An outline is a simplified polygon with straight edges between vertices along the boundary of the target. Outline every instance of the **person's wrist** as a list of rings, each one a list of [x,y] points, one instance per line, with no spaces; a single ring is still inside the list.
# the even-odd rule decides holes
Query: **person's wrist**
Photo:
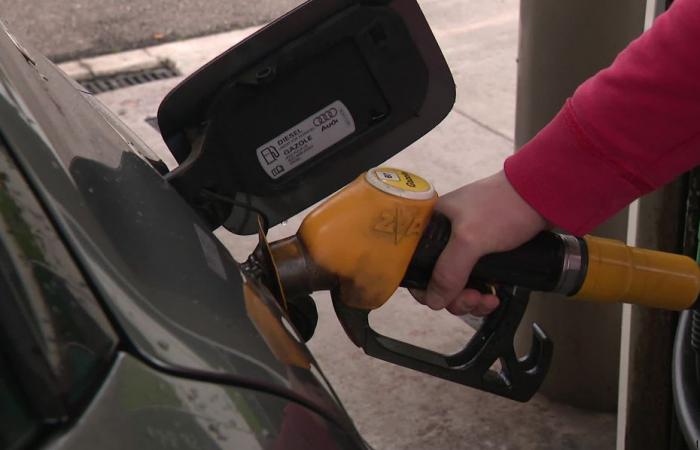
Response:
[[[504,205],[510,209],[510,216],[514,222],[528,229],[539,231],[548,228],[548,220],[528,202],[509,181],[504,171],[502,171],[495,175],[497,181],[502,187],[505,198]]]
[[[526,195],[518,190],[515,184],[510,181],[507,171],[505,169],[497,174],[504,187],[509,194],[513,203],[517,205],[518,212],[534,227],[542,229],[547,229],[552,228],[552,225],[547,218],[542,215],[527,199]]]
[[[503,171],[501,171],[483,180],[485,184],[485,191],[490,192],[485,198],[486,202],[481,208],[484,212],[483,223],[479,224],[478,230],[473,230],[482,234],[480,240],[484,250],[483,254],[498,251],[506,251],[516,247],[533,237],[539,232],[547,228],[547,220],[524,199],[511,184]]]

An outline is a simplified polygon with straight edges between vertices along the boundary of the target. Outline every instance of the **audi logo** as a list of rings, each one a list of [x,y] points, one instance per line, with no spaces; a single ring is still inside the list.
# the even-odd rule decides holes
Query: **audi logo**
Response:
[[[334,118],[339,114],[336,108],[330,108],[318,116],[314,118],[313,123],[316,126],[320,126],[326,123]]]

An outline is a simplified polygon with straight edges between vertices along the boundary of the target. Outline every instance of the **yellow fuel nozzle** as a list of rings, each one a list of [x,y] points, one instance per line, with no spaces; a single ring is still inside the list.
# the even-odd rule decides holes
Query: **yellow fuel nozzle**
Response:
[[[522,401],[528,400],[539,388],[551,362],[552,344],[542,329],[533,324],[533,344],[526,357],[518,357],[513,345],[514,336],[523,317],[531,290],[550,291],[598,302],[627,302],[668,309],[684,309],[693,305],[700,289],[700,270],[693,260],[682,256],[627,247],[620,242],[591,237],[586,238],[543,232],[517,249],[484,256],[474,267],[467,287],[497,286],[497,293],[502,300],[497,311],[487,317],[484,324],[462,350],[452,355],[444,355],[378,334],[369,324],[369,314],[387,301],[399,286],[425,288],[429,282],[435,262],[451,236],[451,225],[447,217],[432,213],[438,195],[427,181],[408,172],[387,167],[371,170],[328,199],[305,218],[296,235],[268,244],[261,233],[261,244],[247,263],[247,271],[290,300],[302,298],[315,291],[330,290],[336,314],[349,338],[369,355],[451,381]],[[268,333],[282,353],[286,347],[275,333]],[[251,314],[259,319],[267,316],[251,306]],[[495,360],[500,361],[502,370],[491,369]]]
[[[380,308],[400,286],[426,288],[435,262],[449,239],[451,226],[448,219],[432,212],[438,196],[432,186],[421,177],[402,170],[381,167],[370,170],[327,200],[306,217],[296,235],[269,245],[282,288],[293,296],[321,290],[339,290],[337,297],[349,307],[366,310]],[[618,241],[587,236],[583,238],[549,232],[544,232],[515,250],[484,256],[475,266],[470,279],[471,286],[499,285],[518,286],[533,290],[556,292],[579,299],[597,302],[623,302],[673,310],[693,307],[700,291],[700,269],[692,259],[679,255],[630,247]]]
[[[330,198],[305,218],[297,234],[298,239],[304,247],[307,256],[317,267],[318,271],[334,275],[343,302],[351,307],[370,310],[378,308],[385,303],[399,286],[417,245],[430,218],[437,196],[431,184],[417,175],[398,169],[380,167],[370,170]]]
[[[289,300],[320,290],[329,290],[338,319],[350,340],[371,356],[441,378],[520,401],[527,401],[537,390],[546,375],[552,357],[552,343],[540,328],[533,325],[533,346],[524,358],[517,356],[513,346],[514,335],[527,305],[528,292],[515,288],[498,291],[503,301],[497,314],[492,314],[461,351],[453,355],[445,355],[384,336],[372,329],[368,319],[371,311],[382,306],[406,279],[406,274],[433,215],[433,209],[437,196],[432,186],[422,178],[405,171],[388,168],[379,168],[371,170],[334,195],[306,217],[296,235],[270,244],[268,256],[276,270],[261,271],[277,275],[266,280],[269,285],[278,280]],[[260,246],[261,252],[251,263],[263,261],[265,246]],[[491,369],[497,359],[501,370]]]

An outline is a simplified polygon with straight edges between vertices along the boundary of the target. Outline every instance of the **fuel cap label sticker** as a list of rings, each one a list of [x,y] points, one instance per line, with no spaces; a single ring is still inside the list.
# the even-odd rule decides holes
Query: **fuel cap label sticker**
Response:
[[[337,100],[258,148],[256,150],[258,159],[263,169],[273,179],[278,179],[293,169],[337,143],[355,131],[355,123],[349,111],[341,101]]]

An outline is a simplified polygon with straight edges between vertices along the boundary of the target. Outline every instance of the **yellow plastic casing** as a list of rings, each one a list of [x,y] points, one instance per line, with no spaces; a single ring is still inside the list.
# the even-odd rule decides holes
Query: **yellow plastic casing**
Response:
[[[680,310],[689,308],[694,304],[700,292],[700,269],[693,259],[680,255],[631,247],[619,241],[595,237],[585,236],[588,254],[588,267],[585,280],[580,291],[573,297],[598,302],[624,302],[671,310]]]
[[[353,182],[330,198],[305,218],[297,234],[311,259],[323,270],[337,277],[341,300],[348,306],[368,310],[379,308],[387,301],[398,287],[407,269],[416,247],[431,216],[437,196],[432,186],[422,178],[405,171],[391,168],[375,168],[360,176]]]

